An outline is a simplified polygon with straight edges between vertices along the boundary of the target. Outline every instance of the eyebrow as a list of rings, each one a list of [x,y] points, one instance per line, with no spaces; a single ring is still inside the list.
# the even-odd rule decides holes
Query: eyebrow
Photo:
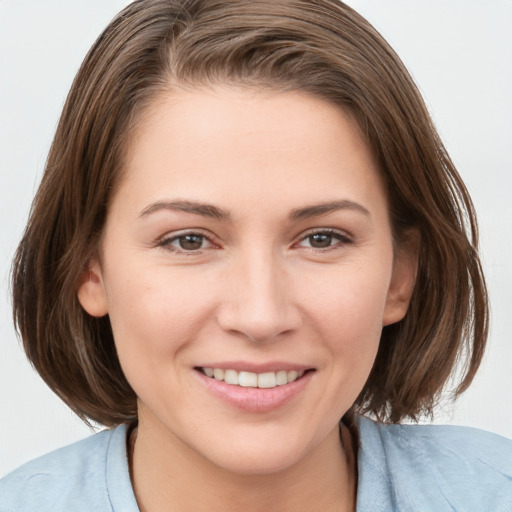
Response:
[[[161,210],[169,210],[190,213],[219,220],[229,220],[231,216],[229,212],[213,205],[206,204],[187,200],[176,200],[172,201],[158,201],[144,208],[138,217],[143,217]]]
[[[369,210],[360,204],[349,200],[340,200],[297,208],[292,210],[289,216],[291,221],[297,221],[324,215],[341,210],[352,210],[360,212],[367,216],[371,216]]]
[[[175,200],[169,201],[163,200],[151,204],[142,210],[139,217],[144,217],[161,210],[169,210],[190,213],[219,220],[230,220],[231,216],[230,212],[213,205],[187,200]],[[306,206],[294,209],[290,213],[288,218],[292,221],[297,221],[324,215],[341,210],[354,210],[362,213],[367,216],[370,216],[370,211],[360,204],[349,200],[340,200]]]

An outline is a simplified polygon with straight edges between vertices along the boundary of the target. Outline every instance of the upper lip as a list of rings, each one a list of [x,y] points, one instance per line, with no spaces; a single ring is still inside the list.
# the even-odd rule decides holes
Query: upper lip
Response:
[[[260,373],[275,372],[284,370],[289,371],[304,371],[314,369],[311,365],[298,364],[289,362],[279,361],[275,361],[259,363],[243,361],[224,361],[210,362],[198,365],[195,366],[198,368],[217,368],[225,370],[231,369],[239,372],[243,371],[255,373]]]

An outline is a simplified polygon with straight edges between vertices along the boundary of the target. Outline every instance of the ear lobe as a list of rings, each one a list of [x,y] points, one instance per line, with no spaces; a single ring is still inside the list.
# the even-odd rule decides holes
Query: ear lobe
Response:
[[[397,322],[403,319],[407,312],[413,292],[416,279],[418,261],[419,239],[419,234],[417,230],[412,230],[407,234],[407,238],[395,252],[392,275],[387,297],[383,318],[383,326],[389,325]]]
[[[95,317],[101,317],[108,314],[108,302],[102,277],[101,268],[98,261],[94,261],[89,264],[87,269],[83,271],[80,277],[77,293],[79,302],[86,312]]]

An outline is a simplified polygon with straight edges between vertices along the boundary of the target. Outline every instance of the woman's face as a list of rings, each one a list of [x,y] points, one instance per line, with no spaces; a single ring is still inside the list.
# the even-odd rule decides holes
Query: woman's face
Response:
[[[81,303],[92,316],[109,315],[122,368],[139,399],[139,427],[216,465],[240,473],[264,473],[284,469],[310,457],[337,438],[337,423],[362,390],[375,358],[383,325],[399,321],[405,313],[412,287],[414,266],[405,252],[394,255],[387,199],[375,162],[355,123],[339,108],[300,92],[265,93],[218,87],[171,94],[156,100],[138,127],[129,148],[124,178],[111,202],[98,260],[91,262],[89,276],[78,290]]]

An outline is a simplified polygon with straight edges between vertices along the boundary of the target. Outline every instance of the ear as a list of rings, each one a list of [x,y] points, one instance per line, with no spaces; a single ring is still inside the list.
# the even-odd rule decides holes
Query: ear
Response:
[[[108,302],[102,275],[100,263],[96,260],[91,260],[86,268],[82,273],[80,277],[77,294],[79,302],[86,312],[95,317],[100,317],[105,316],[108,312]]]
[[[386,300],[386,304],[383,317],[383,326],[389,325],[397,322],[403,319],[407,312],[413,292],[416,278],[418,262],[419,240],[420,236],[418,230],[410,230],[406,235],[405,240],[400,243],[400,247],[395,248],[392,276]]]

